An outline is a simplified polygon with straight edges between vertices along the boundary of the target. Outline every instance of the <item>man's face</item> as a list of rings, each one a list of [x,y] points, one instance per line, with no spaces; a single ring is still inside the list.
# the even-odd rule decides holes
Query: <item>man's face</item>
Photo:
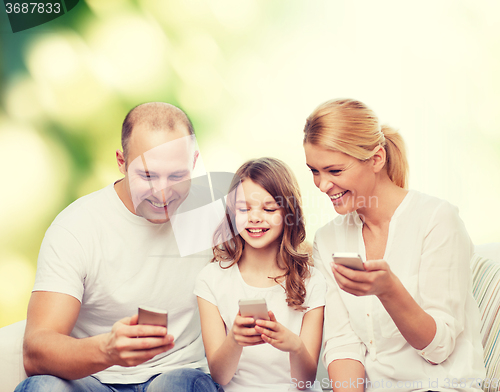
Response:
[[[128,191],[129,197],[136,215],[143,217],[153,223],[166,223],[189,194],[191,175],[198,153],[195,149],[194,136],[190,136],[185,126],[179,124],[173,131],[154,131],[143,129],[139,126],[133,130],[128,147],[127,167],[125,173],[125,185]]]

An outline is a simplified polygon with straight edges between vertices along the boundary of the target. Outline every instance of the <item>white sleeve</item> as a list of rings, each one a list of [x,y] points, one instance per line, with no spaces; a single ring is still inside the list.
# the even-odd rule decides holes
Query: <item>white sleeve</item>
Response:
[[[323,361],[324,365],[328,370],[328,365],[335,360],[340,359],[351,359],[356,360],[364,365],[364,360],[366,353],[366,347],[354,331],[351,326],[348,312],[341,298],[338,286],[333,276],[328,262],[329,258],[323,262],[319,248],[321,244],[316,235],[313,250],[314,265],[323,273],[326,280],[327,288],[325,306],[324,343],[324,347]]]
[[[217,301],[215,296],[213,292],[214,284],[213,286],[214,276],[214,263],[210,263],[201,270],[196,279],[194,289],[194,294],[199,297],[217,306]],[[218,269],[219,267],[217,262],[215,262]]]
[[[464,330],[466,300],[471,290],[471,277],[470,262],[473,252],[473,245],[455,207],[444,201],[437,208],[426,232],[423,244],[419,274],[419,292],[421,300],[421,308],[434,318],[436,325],[436,332],[435,336],[429,345],[418,352],[425,360],[436,363],[444,362],[454,350],[457,336]]]
[[[66,229],[56,224],[52,224],[47,231],[41,245],[38,260],[35,283],[33,291],[45,291],[56,292],[71,295],[81,302],[83,297],[86,276],[85,261],[89,258],[82,246],[75,236]]]
[[[306,312],[311,310],[325,305],[326,283],[322,273],[312,266],[310,269],[311,273],[311,276],[306,286],[306,304],[307,308]]]

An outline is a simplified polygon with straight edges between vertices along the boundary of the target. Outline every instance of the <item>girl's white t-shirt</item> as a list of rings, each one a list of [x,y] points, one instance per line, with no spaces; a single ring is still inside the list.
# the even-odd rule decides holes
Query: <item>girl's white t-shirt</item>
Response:
[[[316,269],[311,267],[311,277],[306,280],[306,296],[304,304],[307,308],[304,312],[295,310],[287,305],[284,288],[279,285],[265,288],[254,287],[249,285],[243,280],[237,264],[224,270],[216,261],[205,267],[199,274],[195,284],[195,294],[200,297],[217,306],[225,325],[227,333],[232,326],[239,309],[238,304],[239,299],[258,298],[265,298],[268,309],[275,314],[277,321],[296,334],[300,334],[304,314],[311,309],[324,306],[325,302],[326,284],[322,274]],[[224,388],[225,392],[264,391],[295,391],[298,384],[297,380],[291,380],[289,354],[281,351],[268,344],[262,344],[255,346],[244,347],[235,373],[232,379]],[[321,391],[320,382],[312,383],[310,390]],[[222,266],[228,266],[227,262]]]

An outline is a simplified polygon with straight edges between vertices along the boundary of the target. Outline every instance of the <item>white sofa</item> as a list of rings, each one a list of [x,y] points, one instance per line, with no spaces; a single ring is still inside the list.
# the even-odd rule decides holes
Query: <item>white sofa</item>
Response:
[[[0,392],[12,392],[19,383],[27,377],[23,366],[22,349],[24,331],[26,323],[26,319],[0,329]]]
[[[474,294],[479,306],[482,322],[481,332],[483,337],[484,357],[487,370],[487,379],[490,383],[485,383],[483,389],[488,392],[499,391],[499,385],[491,381],[499,382],[500,376],[500,242],[476,246],[476,254],[470,263],[473,273],[473,286]],[[26,378],[22,358],[22,342],[26,321],[24,320],[0,329],[0,392],[12,392],[21,381]],[[328,377],[325,368],[320,364],[318,371],[317,378],[320,382]]]

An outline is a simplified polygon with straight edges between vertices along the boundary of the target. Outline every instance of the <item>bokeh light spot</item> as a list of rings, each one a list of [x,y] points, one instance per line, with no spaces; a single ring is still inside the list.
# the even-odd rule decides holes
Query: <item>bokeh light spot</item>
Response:
[[[0,308],[2,308],[2,313],[0,316],[0,327],[3,323],[3,319],[20,320],[26,317],[27,304],[29,300],[31,291],[33,287],[35,275],[35,268],[23,256],[10,253],[2,253],[0,256]]]
[[[41,137],[28,128],[17,124],[4,122],[0,124],[0,166],[2,170],[2,191],[0,195],[0,214],[2,221],[0,228],[1,242],[15,235],[20,235],[24,227],[43,218],[60,204],[68,176],[67,162],[64,155],[52,144],[48,143]]]
[[[88,35],[89,44],[95,57],[95,62],[99,65],[96,69],[102,82],[107,83],[117,90],[134,98],[145,97],[165,87],[169,77],[169,66],[167,58],[169,44],[167,38],[155,21],[134,15],[118,15],[101,23],[89,26]]]

